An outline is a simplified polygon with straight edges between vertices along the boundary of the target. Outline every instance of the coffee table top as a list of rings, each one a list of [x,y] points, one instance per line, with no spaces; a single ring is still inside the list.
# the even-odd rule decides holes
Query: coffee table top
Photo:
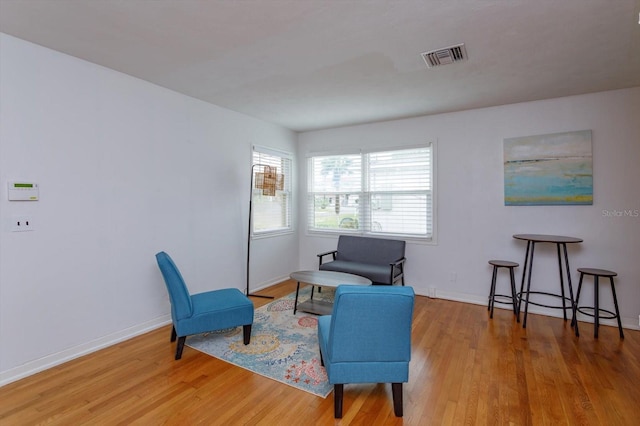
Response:
[[[366,278],[357,275],[340,272],[330,271],[321,271],[316,270],[312,271],[298,271],[291,273],[290,278],[296,281],[314,285],[332,287],[336,287],[341,284],[354,285],[368,285],[372,284],[372,281]]]

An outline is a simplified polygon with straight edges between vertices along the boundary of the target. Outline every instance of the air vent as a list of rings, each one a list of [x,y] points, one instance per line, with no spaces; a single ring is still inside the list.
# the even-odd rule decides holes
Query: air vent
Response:
[[[468,59],[464,43],[457,45],[421,53],[422,57],[429,68],[450,64]]]

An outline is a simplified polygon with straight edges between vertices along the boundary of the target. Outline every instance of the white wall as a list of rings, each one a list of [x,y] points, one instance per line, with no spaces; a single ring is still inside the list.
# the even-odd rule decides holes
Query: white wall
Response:
[[[233,286],[244,290],[251,148],[252,143],[292,152],[296,151],[296,135],[291,131],[172,92],[126,75],[2,34],[0,38],[0,193],[0,385],[7,382],[168,322],[169,302],[154,256],[160,249],[169,252],[180,267],[192,292]],[[252,263],[263,266],[277,247],[279,261],[268,267],[252,267],[252,289],[285,277],[298,266],[297,235],[255,241],[252,247]],[[8,202],[7,181],[26,180],[40,184],[40,202]],[[16,216],[30,217],[36,226],[33,232],[9,232],[9,222]]]
[[[301,133],[299,152],[302,179],[306,174],[305,156],[310,152],[362,146],[391,147],[437,141],[437,245],[407,244],[406,278],[418,294],[428,295],[429,287],[435,287],[438,297],[475,303],[486,303],[491,275],[487,261],[493,258],[514,260],[523,265],[526,243],[512,239],[512,235],[518,233],[558,234],[584,238],[584,244],[568,246],[574,286],[577,291],[577,267],[595,267],[619,272],[616,287],[624,326],[637,328],[640,310],[640,152],[640,88],[593,94],[365,125]],[[506,138],[586,129],[592,129],[594,182],[594,204],[590,206],[562,206],[506,207],[503,200],[503,142]],[[532,287],[556,293],[560,289],[555,245],[540,245],[536,247]],[[336,248],[336,239],[307,235],[302,225],[300,235],[300,260],[302,269],[317,267],[316,253]],[[592,302],[592,285],[590,280],[584,287],[581,301]],[[608,216],[602,212],[631,211],[632,216]],[[604,307],[614,306],[606,299],[610,293],[605,287],[601,294]],[[557,315],[562,311],[533,308],[529,311]],[[307,210],[304,200],[300,197],[301,218]],[[516,277],[519,288],[520,267]]]

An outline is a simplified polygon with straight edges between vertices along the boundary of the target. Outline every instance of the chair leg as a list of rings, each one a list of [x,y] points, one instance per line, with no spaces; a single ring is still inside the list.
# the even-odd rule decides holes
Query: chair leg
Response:
[[[402,383],[392,383],[392,391],[394,407],[394,413],[396,417],[403,417],[403,400]]]
[[[334,384],[334,418],[342,418],[343,398],[343,384]]]
[[[173,342],[176,340],[177,336],[175,328],[175,326],[172,326],[171,338],[170,341]]]
[[[243,341],[244,345],[248,345],[250,343],[251,331],[252,325],[250,324],[246,325],[243,325]]]
[[[178,339],[178,341],[176,351],[175,360],[177,360],[181,359],[182,354],[184,347],[185,342],[186,340],[186,336],[180,336]]]

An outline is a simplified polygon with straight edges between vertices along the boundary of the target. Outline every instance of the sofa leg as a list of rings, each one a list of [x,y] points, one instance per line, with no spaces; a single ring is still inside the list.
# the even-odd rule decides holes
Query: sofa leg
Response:
[[[186,336],[182,336],[178,338],[178,341],[176,351],[175,360],[177,360],[181,359],[182,354],[184,347],[185,342],[186,340]]]
[[[250,324],[246,325],[243,325],[243,341],[244,345],[248,345],[250,343],[251,331],[252,325]]]
[[[394,412],[396,417],[403,417],[403,402],[402,383],[392,383],[392,391],[394,407]]]
[[[170,341],[173,342],[176,340],[177,336],[175,328],[175,326],[172,326],[171,338]]]
[[[342,418],[343,398],[343,384],[334,384],[334,418]]]

